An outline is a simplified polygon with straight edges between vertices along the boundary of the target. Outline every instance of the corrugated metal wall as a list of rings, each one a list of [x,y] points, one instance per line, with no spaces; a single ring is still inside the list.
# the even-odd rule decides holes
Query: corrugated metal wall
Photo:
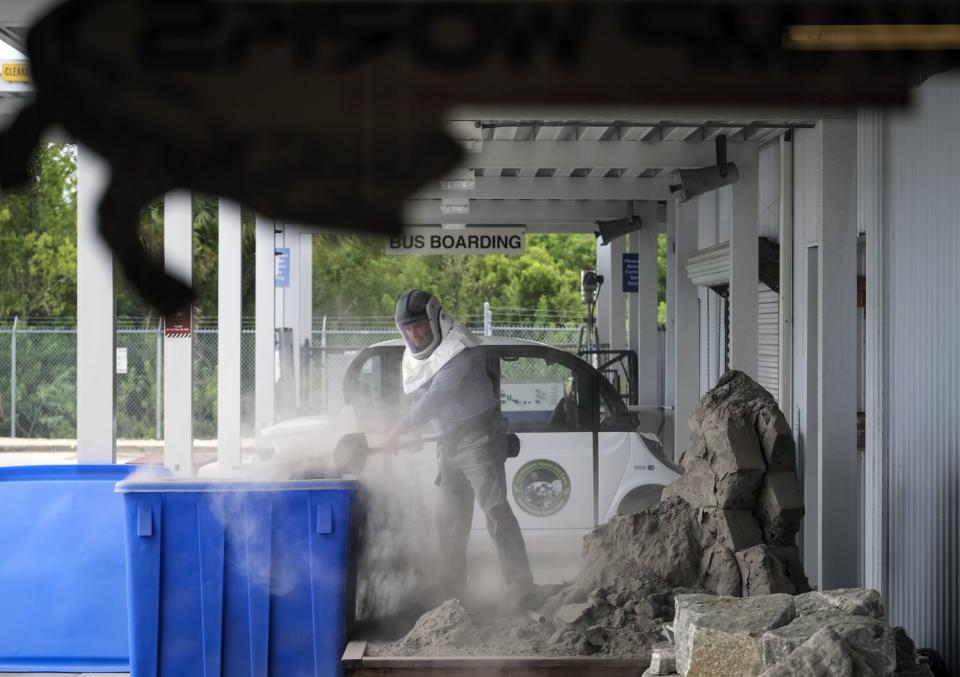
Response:
[[[919,646],[932,646],[944,653],[954,675],[960,671],[960,416],[960,176],[960,76],[935,76],[915,92],[917,106],[909,113],[891,114],[885,129],[884,190],[886,203],[885,230],[888,353],[887,366],[888,501],[889,602],[891,621],[906,627]]]
[[[758,291],[758,382],[779,401],[779,294],[760,283]]]

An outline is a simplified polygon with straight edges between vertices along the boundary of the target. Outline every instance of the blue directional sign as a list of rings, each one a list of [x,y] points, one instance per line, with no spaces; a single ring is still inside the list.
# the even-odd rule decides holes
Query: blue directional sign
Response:
[[[290,285],[290,248],[275,248],[275,287],[280,288],[288,288]]]
[[[624,253],[622,260],[622,291],[627,293],[639,291],[639,253]]]

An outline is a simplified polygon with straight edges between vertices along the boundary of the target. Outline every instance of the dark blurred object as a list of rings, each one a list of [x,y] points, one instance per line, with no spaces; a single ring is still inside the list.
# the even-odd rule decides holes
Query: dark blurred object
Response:
[[[957,63],[957,46],[946,31],[936,42],[914,35],[857,32],[866,25],[958,24],[956,2],[496,2],[318,2],[68,0],[37,21],[26,42],[37,96],[0,139],[0,187],[7,189],[28,182],[27,160],[47,126],[57,125],[111,163],[112,177],[100,204],[101,231],[135,289],[165,314],[185,307],[191,290],[146,254],[137,236],[138,215],[143,205],[171,189],[182,188],[234,199],[272,219],[349,230],[397,232],[402,201],[417,188],[455,168],[463,152],[443,129],[444,114],[455,104],[621,105],[670,103],[830,105],[906,104],[910,86]],[[819,29],[846,25],[847,33]]]
[[[944,659],[936,650],[928,648],[917,649],[917,654],[922,662],[926,663],[935,677],[951,677],[947,669]]]

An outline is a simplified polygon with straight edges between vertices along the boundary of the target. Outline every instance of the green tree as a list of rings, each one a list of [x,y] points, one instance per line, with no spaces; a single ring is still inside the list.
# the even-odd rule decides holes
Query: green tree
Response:
[[[317,313],[338,316],[392,316],[396,298],[402,290],[413,287],[425,288],[437,293],[446,308],[459,317],[476,316],[481,312],[484,302],[489,301],[495,309],[540,309],[545,317],[556,312],[579,312],[579,270],[595,265],[595,238],[589,234],[532,234],[527,237],[526,255],[520,256],[395,256],[384,254],[383,238],[322,234],[314,237],[313,266],[313,297]]]
[[[32,180],[25,189],[0,195],[0,315],[10,315],[51,317],[75,315],[76,309],[76,149],[72,146],[45,144],[39,147],[33,159]]]

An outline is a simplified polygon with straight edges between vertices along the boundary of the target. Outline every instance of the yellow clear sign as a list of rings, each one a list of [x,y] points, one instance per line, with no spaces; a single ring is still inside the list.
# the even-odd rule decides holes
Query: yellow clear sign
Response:
[[[4,63],[2,66],[2,78],[4,81],[19,82],[31,82],[29,63]]]

